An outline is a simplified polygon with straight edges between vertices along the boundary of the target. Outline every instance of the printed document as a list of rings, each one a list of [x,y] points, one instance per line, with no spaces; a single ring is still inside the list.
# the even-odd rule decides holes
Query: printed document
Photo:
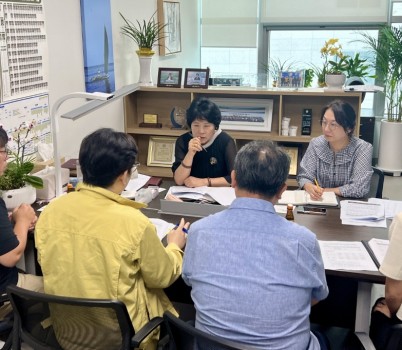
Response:
[[[230,187],[211,187],[203,186],[199,187],[191,188],[184,186],[172,186],[169,190],[167,195],[170,194],[182,199],[203,200],[215,201],[224,206],[229,206],[233,201],[236,197],[235,196],[234,188]]]
[[[340,217],[342,221],[342,224],[362,226],[377,227],[386,227],[385,210],[383,204],[379,203],[373,203],[361,201],[349,200],[344,200],[340,202],[341,208],[341,212]]]
[[[361,270],[372,271],[378,271],[378,269],[361,241],[319,241],[319,243],[323,260],[325,269],[336,270],[348,270],[357,271]]]
[[[338,201],[336,196],[334,192],[324,192],[320,200],[315,200],[311,199],[310,195],[304,190],[287,190],[283,192],[280,201],[279,199],[278,204],[308,205],[331,206],[338,206]]]
[[[374,203],[380,203],[384,205],[385,211],[385,217],[388,218],[393,219],[395,215],[396,215],[400,212],[402,212],[402,201],[393,200],[389,200],[377,198],[370,198],[367,202]]]
[[[159,239],[161,240],[165,237],[167,233],[171,231],[175,226],[173,223],[170,223],[164,220],[156,218],[149,218],[150,221],[155,225]]]

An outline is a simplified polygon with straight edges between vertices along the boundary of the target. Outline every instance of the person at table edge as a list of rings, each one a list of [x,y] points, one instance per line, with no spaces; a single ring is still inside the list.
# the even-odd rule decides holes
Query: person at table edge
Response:
[[[60,197],[49,203],[39,217],[35,231],[35,242],[38,252],[38,261],[41,265],[44,278],[44,288],[46,293],[71,297],[121,300],[126,306],[135,331],[141,329],[151,318],[162,315],[167,309],[177,315],[177,311],[162,290],[171,285],[181,274],[183,249],[186,241],[186,235],[184,231],[190,225],[182,219],[179,225],[170,231],[167,237],[168,246],[164,247],[157,236],[155,227],[139,209],[146,205],[125,198],[120,195],[130,180],[132,168],[136,162],[138,148],[134,140],[130,135],[107,128],[102,128],[85,137],[81,144],[79,155],[79,161],[83,175],[83,182],[78,184],[76,191]],[[159,331],[155,331],[141,343],[140,349],[155,350]],[[74,348],[73,342],[78,340],[73,337],[60,344],[63,348]],[[94,344],[93,348],[108,348],[107,344]]]
[[[222,117],[218,106],[207,98],[201,97],[193,101],[187,111],[187,124],[192,129],[178,138],[175,145],[175,161],[172,166],[172,170],[174,174],[174,179],[177,185],[184,185],[188,187],[211,186],[230,186],[230,173],[233,168],[234,160],[237,151],[235,142],[226,132],[222,131],[219,127]]]
[[[184,258],[182,276],[185,282],[192,287],[191,295],[196,309],[196,327],[208,333],[238,342],[256,349],[303,349],[316,350],[320,349],[319,341],[310,331],[309,317],[311,306],[328,296],[328,290],[323,263],[317,238],[310,230],[287,220],[275,212],[274,206],[285,189],[290,164],[290,160],[286,153],[268,140],[252,141],[242,147],[237,155],[232,173],[232,185],[235,190],[236,198],[228,209],[199,220],[190,227]]]
[[[353,108],[349,103],[339,100],[335,100],[323,108],[320,121],[322,128],[323,135],[311,140],[306,152],[301,161],[297,178],[300,187],[308,192],[312,199],[318,200],[324,191],[333,191],[336,195],[344,197],[361,198],[365,197],[369,192],[372,173],[372,156],[373,148],[371,144],[353,135],[356,124],[356,114]]]

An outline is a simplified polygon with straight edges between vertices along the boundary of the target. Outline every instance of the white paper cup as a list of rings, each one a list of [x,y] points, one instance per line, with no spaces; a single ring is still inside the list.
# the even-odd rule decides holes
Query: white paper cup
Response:
[[[297,136],[297,131],[298,127],[296,126],[290,126],[289,129],[289,136]]]
[[[288,136],[289,134],[289,129],[285,128],[287,129],[282,129],[282,136]]]

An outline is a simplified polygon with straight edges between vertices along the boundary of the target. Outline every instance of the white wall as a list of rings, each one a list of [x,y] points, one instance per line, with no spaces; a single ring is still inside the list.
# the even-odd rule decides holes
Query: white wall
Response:
[[[81,27],[80,6],[80,0],[65,0],[61,1],[49,0],[43,0],[47,25],[50,76],[49,85],[50,108],[57,99],[66,94],[78,91],[85,91]],[[114,54],[116,89],[128,84],[137,83],[139,76],[139,67],[138,58],[135,52],[137,48],[131,40],[121,35],[120,28],[122,21],[119,12],[123,13],[130,21],[149,19],[156,10],[157,6],[157,0],[111,0],[112,22]],[[109,127],[124,131],[123,100],[120,99],[74,122],[66,119],[60,119],[59,149],[61,154],[68,158],[77,157],[80,143],[84,136],[100,127]],[[198,0],[181,0],[181,19],[182,53],[161,57],[157,52],[152,61],[152,72],[154,84],[156,84],[158,67],[170,67],[195,68],[200,67],[199,12]],[[60,108],[58,114],[70,110],[83,104],[83,99],[67,100]]]

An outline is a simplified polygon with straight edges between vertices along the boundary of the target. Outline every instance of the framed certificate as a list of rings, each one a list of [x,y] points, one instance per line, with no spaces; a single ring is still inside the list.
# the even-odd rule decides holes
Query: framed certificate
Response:
[[[167,167],[171,167],[174,161],[174,154],[175,144],[176,138],[168,137],[150,137],[148,151],[147,166]]]
[[[291,161],[290,164],[289,175],[297,175],[298,161],[298,147],[289,147],[281,146],[281,147],[289,156]]]

